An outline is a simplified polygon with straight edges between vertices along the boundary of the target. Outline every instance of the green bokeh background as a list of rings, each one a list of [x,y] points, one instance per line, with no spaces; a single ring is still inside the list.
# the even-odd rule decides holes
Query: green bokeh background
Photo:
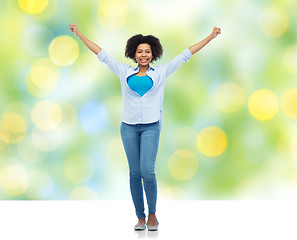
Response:
[[[135,63],[123,57],[126,41],[135,34],[153,35],[159,38],[164,50],[163,58],[151,66],[156,66],[168,62],[187,48],[203,39],[211,33],[213,26],[219,26],[223,32],[167,79],[163,107],[163,119],[159,150],[156,165],[159,199],[288,199],[297,198],[297,133],[296,120],[282,112],[281,98],[287,90],[296,88],[297,50],[291,50],[288,66],[286,52],[296,46],[297,32],[296,12],[297,2],[292,0],[257,1],[253,0],[197,1],[141,0],[93,1],[50,0],[42,13],[30,14],[21,9],[18,1],[0,0],[1,5],[0,12],[1,35],[0,60],[1,83],[0,102],[0,199],[97,199],[101,200],[130,199],[128,167],[119,132],[122,109],[120,81],[69,29],[70,23],[77,23],[80,31],[120,62],[124,62],[136,67]],[[49,58],[49,46],[54,39],[65,34],[72,37],[79,45],[79,57],[69,66],[59,66],[60,76],[56,86],[52,93],[44,97],[36,97],[27,89],[26,80],[32,66],[38,59]],[[36,126],[32,118],[32,111],[38,102],[48,100],[69,107],[62,111],[62,125],[53,130],[43,131]],[[266,121],[259,121],[251,115],[248,105],[249,98],[256,90],[267,89],[277,97],[279,106],[274,117]],[[201,130],[210,126],[217,126],[225,132],[228,142],[226,150],[218,156],[208,157],[197,148],[197,137]],[[215,92],[225,82],[233,82],[244,91],[244,101],[236,111],[229,113],[221,111],[214,100]],[[175,153],[186,150],[193,154],[192,159],[177,159],[181,167],[187,169],[187,163],[198,162],[199,168],[190,179],[182,180],[172,175],[168,165]],[[7,142],[5,135],[8,130],[3,115],[14,112],[22,116],[27,126],[23,139],[15,143]],[[297,100],[291,103],[293,109],[297,109]],[[41,148],[42,142],[48,149]]]

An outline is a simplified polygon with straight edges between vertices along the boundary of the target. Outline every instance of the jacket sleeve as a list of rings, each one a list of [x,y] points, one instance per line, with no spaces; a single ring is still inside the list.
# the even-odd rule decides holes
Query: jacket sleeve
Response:
[[[187,49],[182,52],[182,53],[178,55],[174,58],[168,63],[161,66],[163,71],[165,71],[165,74],[166,78],[181,67],[182,66],[184,62],[188,62],[192,55],[192,54],[188,48]]]
[[[100,59],[98,60],[106,64],[110,70],[116,74],[119,78],[120,77],[122,73],[123,74],[125,66],[125,64],[122,64],[120,63],[111,56],[103,49],[97,54],[97,58]]]

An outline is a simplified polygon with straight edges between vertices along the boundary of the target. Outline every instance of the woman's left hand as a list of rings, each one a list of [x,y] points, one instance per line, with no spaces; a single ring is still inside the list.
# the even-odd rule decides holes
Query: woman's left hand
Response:
[[[221,29],[220,28],[215,26],[213,29],[212,34],[211,32],[210,36],[213,40],[218,34],[221,34]]]

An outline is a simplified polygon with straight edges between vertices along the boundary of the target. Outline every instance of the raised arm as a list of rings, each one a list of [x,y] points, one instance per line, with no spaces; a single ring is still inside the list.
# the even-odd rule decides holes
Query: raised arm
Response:
[[[102,49],[99,46],[88,39],[81,33],[80,33],[78,29],[77,24],[73,23],[75,24],[70,24],[70,26],[69,27],[71,32],[72,32],[79,37],[84,44],[95,54],[97,55]]]
[[[213,29],[212,33],[207,37],[201,41],[190,47],[189,46],[189,50],[190,50],[192,54],[194,54],[204,47],[204,46],[217,36],[219,34],[221,34],[221,29],[215,26]]]

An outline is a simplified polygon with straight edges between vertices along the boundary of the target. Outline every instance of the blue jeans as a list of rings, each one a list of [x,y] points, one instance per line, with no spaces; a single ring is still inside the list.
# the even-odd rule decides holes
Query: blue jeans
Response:
[[[156,212],[157,190],[157,183],[155,173],[155,163],[159,144],[160,128],[161,130],[160,121],[147,124],[135,124],[133,125],[122,122],[120,130],[123,144],[126,154],[129,166],[130,189],[137,217],[140,218],[145,218],[143,194],[143,186],[145,191],[147,200],[149,214],[153,214]],[[142,184],[142,178],[143,180],[143,185]]]

